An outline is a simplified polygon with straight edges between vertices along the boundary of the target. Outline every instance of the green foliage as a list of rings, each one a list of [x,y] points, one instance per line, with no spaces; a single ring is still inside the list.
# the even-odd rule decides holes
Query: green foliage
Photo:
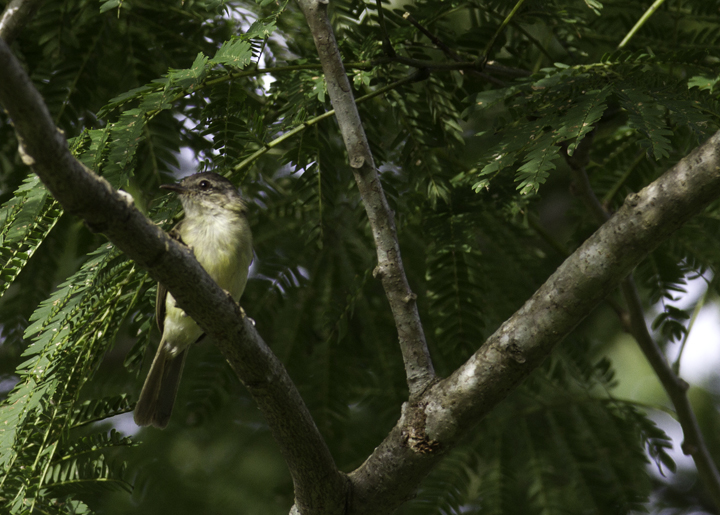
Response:
[[[134,306],[145,279],[136,273],[132,263],[119,257],[112,245],[105,244],[95,252],[77,273],[59,287],[49,299],[41,304],[32,316],[23,337],[32,341],[23,354],[26,359],[17,369],[20,379],[0,411],[0,445],[1,467],[6,470],[22,470],[22,475],[5,474],[2,479],[4,495],[13,514],[42,505],[49,510],[56,510],[55,489],[93,480],[101,487],[116,483],[125,484],[119,469],[108,466],[103,455],[91,461],[84,459],[78,462],[78,448],[89,448],[90,442],[69,437],[67,431],[79,421],[87,423],[88,411],[76,412],[80,390],[97,368],[104,351],[112,342],[120,324]],[[91,411],[101,418],[112,412],[107,401]],[[128,441],[111,434],[106,446],[126,445]],[[94,435],[93,451],[103,447],[98,442],[106,436]]]
[[[12,284],[37,249],[42,243],[57,222],[62,213],[60,206],[52,199],[48,197],[47,191],[39,182],[38,177],[33,175],[28,177],[16,192],[14,198],[4,204],[0,212],[3,221],[2,230],[0,234],[0,258],[3,262],[0,289],[0,296],[6,292],[8,287]]]
[[[383,4],[382,24],[377,2],[334,0],[329,9],[356,99],[393,84],[388,91],[358,104],[386,196],[395,214],[403,257],[437,371],[448,376],[554,272],[566,252],[579,246],[596,226],[575,196],[566,161],[583,161],[592,189],[611,212],[719,128],[720,24],[711,1],[667,1],[620,51],[617,46],[643,14],[646,6],[606,1],[527,0],[500,31],[513,5],[496,0],[461,2],[421,0],[402,6]],[[376,259],[373,239],[334,118],[320,119],[331,107],[313,39],[295,2],[168,1],[46,1],[13,45],[79,160],[118,187],[126,189],[155,222],[168,229],[179,216],[179,203],[157,191],[179,169],[218,170],[241,186],[250,203],[256,258],[242,304],[296,382],[339,466],[348,472],[361,464],[395,424],[407,395],[395,325],[379,282],[373,276]],[[118,434],[138,392],[143,359],[155,346],[154,284],[99,235],[92,235],[63,211],[19,159],[12,125],[0,116],[0,321],[3,339],[0,348],[0,506],[12,513],[160,513],[172,508],[173,513],[288,513],[293,487],[263,420],[220,356],[206,343],[193,347],[171,426],[163,434],[147,429],[129,438]],[[599,357],[621,329],[619,320],[588,336],[592,321],[578,329],[549,361],[474,430],[423,483],[416,499],[400,509],[406,513],[631,513],[665,492],[647,477],[647,455],[667,474],[675,472],[666,435],[631,400],[614,398],[615,377],[607,360]],[[645,301],[659,310],[653,326],[664,346],[686,337],[689,312],[672,303],[684,295],[688,276],[715,273],[720,257],[720,219],[716,205],[661,244],[635,271]],[[699,498],[697,489],[666,501],[684,508]],[[406,9],[433,39],[403,16]],[[457,62],[482,62],[487,64],[457,69]]]
[[[659,161],[669,156],[672,150],[670,138],[678,129],[692,129],[697,145],[717,129],[718,117],[707,117],[707,108],[714,109],[714,99],[708,93],[701,102],[693,98],[689,83],[675,79],[671,66],[680,62],[694,62],[695,57],[670,55],[663,61],[645,53],[615,53],[603,57],[599,64],[570,66],[559,63],[505,89],[479,93],[473,98],[476,110],[493,108],[502,100],[511,120],[500,119],[493,141],[500,140],[484,153],[477,165],[481,179],[472,186],[477,191],[490,187],[492,178],[522,157],[525,162],[516,172],[517,189],[523,194],[537,192],[559,159],[559,144],[567,144],[567,154],[571,156],[584,137],[596,126],[611,103],[627,113],[627,125],[641,137],[635,143],[647,151],[649,157]],[[666,118],[675,124],[670,131]]]

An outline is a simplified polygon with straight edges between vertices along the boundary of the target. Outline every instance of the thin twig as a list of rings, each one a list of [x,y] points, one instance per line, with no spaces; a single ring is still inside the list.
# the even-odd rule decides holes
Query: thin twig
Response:
[[[620,190],[638,165],[645,159],[645,151],[640,151],[634,160],[616,183],[610,189],[603,198],[602,205],[606,210],[615,196]]]
[[[484,69],[503,75],[510,77],[527,77],[532,74],[529,70],[510,67],[503,65],[491,60],[484,63]]]
[[[271,141],[236,165],[232,168],[236,172],[244,168],[257,159],[284,141],[312,126],[316,125],[319,122],[335,115],[335,110],[333,109],[304,122]],[[376,97],[386,92],[397,88],[403,85],[416,80],[416,73],[376,90],[371,93],[357,99],[356,102],[358,104]]]
[[[503,21],[487,44],[483,52],[483,56],[488,56],[491,49],[495,41],[500,34],[515,15],[524,2],[526,0],[518,0],[518,1],[511,11]]]
[[[489,62],[482,66],[473,61],[450,63],[444,63],[397,56],[393,57],[382,57],[367,61],[361,61],[344,63],[347,69],[369,70],[377,66],[396,63],[428,71],[445,71],[464,70],[477,71],[481,69],[487,69],[511,77],[521,77],[528,76],[530,72],[501,65],[495,62]],[[291,65],[268,68],[259,68],[229,73],[225,75],[206,80],[197,86],[191,91],[183,91],[167,101],[173,103],[190,94],[195,93],[208,87],[244,77],[252,77],[264,74],[275,73],[284,73],[301,70],[322,70],[322,64],[313,64]],[[482,72],[478,72],[478,76],[490,82],[500,86],[505,86],[504,82]],[[152,117],[161,112],[163,108],[147,111],[147,116]],[[153,91],[163,90],[164,85],[158,84]]]
[[[408,21],[427,37],[448,56],[454,60],[459,62],[461,59],[454,50],[453,50],[428,30],[413,17],[409,12],[405,12],[402,17]]]
[[[654,13],[664,2],[664,0],[656,0],[647,10],[632,28],[619,44],[617,48],[620,49],[624,48],[629,41],[639,30],[648,20]]]
[[[644,318],[644,314],[639,295],[630,275],[622,284],[622,291],[628,305],[633,329],[632,333],[659,379],[675,408],[678,420],[683,431],[684,440],[681,447],[684,454],[691,455],[698,470],[698,474],[710,494],[717,509],[720,510],[720,474],[708,449],[701,431],[696,417],[687,395],[688,384],[673,372],[662,351],[649,333]]]
[[[396,53],[389,39],[387,30],[385,22],[384,14],[382,4],[382,0],[376,0],[377,9],[378,15],[378,19],[381,30],[382,43],[382,47],[385,54],[390,57],[395,57]]]
[[[448,56],[456,62],[462,62],[460,56],[442,41],[434,35],[421,24],[407,11],[403,17],[417,28]],[[474,61],[470,67],[463,67],[462,70],[466,69],[469,73],[501,87],[505,86],[504,82],[489,75],[483,71],[485,64],[484,60]]]
[[[402,64],[429,71],[441,71],[466,70],[487,81],[502,87],[506,85],[503,81],[489,75],[482,71],[485,67],[485,63],[476,61],[470,62],[440,63],[433,61],[426,61],[400,56],[396,56],[392,58],[380,58],[372,61],[373,65],[396,63]]]
[[[520,24],[514,21],[509,22],[512,26],[520,32],[531,42],[538,48],[538,50],[546,56],[550,62],[553,62],[553,58],[547,50],[541,43]],[[503,18],[502,15],[493,10],[494,9],[485,8],[486,12],[487,12],[494,16],[499,18]]]

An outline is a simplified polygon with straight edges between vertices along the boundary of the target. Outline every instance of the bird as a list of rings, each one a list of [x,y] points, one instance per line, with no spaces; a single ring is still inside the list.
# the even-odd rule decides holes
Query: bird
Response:
[[[170,232],[170,236],[180,241],[192,249],[197,260],[219,286],[229,293],[237,303],[246,287],[248,271],[253,259],[252,237],[247,215],[247,204],[232,183],[223,176],[213,172],[204,172],[191,175],[174,184],[166,184],[159,186],[177,194],[186,215]],[[177,304],[173,297],[162,284],[158,284],[156,302],[156,318],[162,337],[134,410],[134,421],[139,426],[152,426],[162,429],[168,426],[189,347],[203,337],[203,330]]]

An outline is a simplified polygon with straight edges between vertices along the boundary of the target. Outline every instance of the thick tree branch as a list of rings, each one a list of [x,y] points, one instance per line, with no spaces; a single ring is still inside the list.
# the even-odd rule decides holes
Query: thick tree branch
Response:
[[[502,400],[548,356],[554,347],[584,319],[604,297],[618,287],[637,264],[661,242],[720,195],[720,131],[639,193],[628,196],[622,208],[565,261],[525,305],[504,323],[469,360],[449,377],[432,386],[418,399],[405,405],[402,416],[390,434],[361,467],[349,474],[354,486],[350,513],[389,513],[407,499],[420,481],[447,451]]]
[[[678,421],[682,427],[684,439],[682,450],[687,455],[691,455],[695,463],[700,477],[711,496],[716,507],[720,512],[720,474],[711,456],[687,395],[689,385],[675,373],[657,343],[652,337],[645,321],[645,316],[635,282],[631,274],[621,283],[621,291],[628,307],[630,323],[629,329],[666,392],[675,409]],[[585,169],[591,144],[593,138],[589,135],[579,146],[575,155],[567,159],[575,179],[576,186],[586,205],[600,226],[610,219],[610,215],[600,202],[592,189]]]
[[[8,45],[12,43],[22,29],[34,15],[40,4],[40,0],[11,0],[8,4],[0,17],[0,39],[3,39]]]
[[[373,275],[380,277],[393,314],[397,329],[411,397],[417,396],[436,378],[426,342],[416,303],[416,297],[410,288],[403,267],[392,210],[387,203],[353,96],[351,86],[341,60],[338,47],[327,14],[327,0],[297,0],[306,18],[315,42],[323,69],[330,97],[347,150],[349,159],[368,217],[376,246],[378,263]]]
[[[239,307],[210,277],[194,258],[191,251],[173,240],[135,209],[129,196],[113,190],[105,180],[93,174],[70,154],[63,134],[57,130],[41,97],[5,43],[0,39],[0,102],[10,115],[21,144],[20,152],[25,163],[30,166],[68,213],[81,217],[91,229],[103,233],[130,258],[147,270],[153,278],[166,286],[180,305],[215,341],[261,409],[288,465],[295,484],[296,502],[304,515],[340,511],[344,506],[348,484],[345,476],[338,471],[326,445],[302,399],[283,366],[261,339],[248,319],[241,314]]]

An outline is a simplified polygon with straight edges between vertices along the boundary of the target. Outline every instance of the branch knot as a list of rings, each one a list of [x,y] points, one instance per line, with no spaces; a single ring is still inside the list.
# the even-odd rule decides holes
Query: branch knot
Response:
[[[426,432],[426,417],[425,408],[428,402],[422,402],[408,406],[405,403],[403,411],[408,417],[407,425],[402,431],[402,440],[410,449],[419,454],[427,455],[438,451],[441,447],[440,442],[429,438]]]
[[[403,297],[403,301],[407,304],[416,300],[417,299],[417,295],[414,292],[410,292],[409,294]]]
[[[517,363],[522,364],[526,362],[525,354],[521,347],[513,340],[509,343],[505,345],[497,345],[501,350],[506,353]]]

